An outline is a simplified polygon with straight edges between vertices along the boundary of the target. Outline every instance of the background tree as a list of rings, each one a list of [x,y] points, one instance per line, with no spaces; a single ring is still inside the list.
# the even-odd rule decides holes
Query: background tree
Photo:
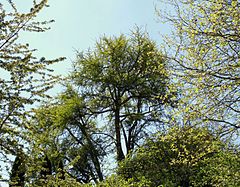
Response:
[[[239,129],[239,112],[240,73],[239,69],[240,45],[240,36],[239,32],[240,22],[240,4],[238,0],[232,0],[228,1],[224,0],[208,0],[204,1],[196,0],[174,0],[165,2],[170,6],[172,11],[170,14],[161,10],[158,11],[159,15],[166,21],[172,24],[175,31],[173,37],[169,37],[166,44],[170,46],[172,53],[168,56],[172,61],[173,65],[172,69],[173,73],[178,79],[178,84],[183,86],[183,109],[187,114],[186,118],[192,122],[210,124],[215,128],[221,127],[223,133],[228,133]]]
[[[12,187],[24,187],[25,183],[25,179],[27,171],[26,166],[26,160],[25,156],[27,156],[22,152],[21,152],[16,155],[11,171],[10,180],[9,186]]]
[[[51,165],[51,170],[50,177],[64,181],[67,177],[73,179],[80,184],[81,183],[88,183],[92,181],[96,183],[103,180],[102,162],[102,159],[105,154],[104,147],[104,143],[98,135],[94,120],[94,116],[87,113],[83,99],[69,86],[66,91],[61,94],[55,102],[44,106],[36,111],[34,119],[31,123],[36,125],[31,132],[34,138],[32,144],[32,151],[35,156],[34,160],[39,160],[39,154],[46,154]],[[33,165],[32,172],[37,176],[35,180],[42,177],[37,174],[41,172],[41,167],[38,172]]]
[[[79,89],[79,94],[85,99],[88,108],[92,113],[102,117],[102,124],[98,126],[104,126],[104,133],[109,135],[112,139],[111,141],[115,143],[117,159],[119,162],[125,158],[124,149],[128,154],[132,151],[139,141],[147,135],[152,123],[153,125],[151,131],[158,126],[163,124],[160,118],[163,114],[163,106],[167,103],[171,103],[171,97],[168,88],[168,77],[166,69],[166,61],[154,42],[150,40],[148,35],[136,29],[128,39],[123,35],[111,38],[103,37],[96,44],[94,49],[84,53],[78,53],[77,59],[74,63],[74,70],[70,77],[70,83]]]
[[[33,20],[37,15],[47,4],[47,0],[33,1],[33,6],[29,12],[25,13],[19,12],[14,2],[9,0],[0,3],[0,88],[1,86],[0,95],[0,158],[5,161],[8,160],[8,154],[16,155],[21,146],[19,146],[19,141],[24,139],[22,133],[24,129],[23,121],[27,116],[26,106],[31,104],[46,96],[45,92],[49,89],[53,87],[53,83],[57,80],[57,77],[51,74],[51,70],[47,68],[47,66],[63,59],[63,58],[52,60],[47,60],[43,57],[39,59],[35,58],[33,55],[34,50],[30,49],[28,44],[23,44],[18,42],[19,35],[21,31],[38,32],[43,32],[47,30],[46,24],[47,24],[53,21],[35,22]]]
[[[171,128],[165,133],[160,133],[150,139],[131,156],[122,163],[118,170],[118,173],[127,179],[133,179],[133,181],[140,181],[144,175],[145,180],[149,181],[150,186],[158,186],[162,185],[167,186],[181,186],[185,187],[190,186],[223,186],[227,185],[238,186],[240,181],[239,176],[240,174],[238,170],[239,164],[239,151],[236,152],[226,147],[226,145],[213,135],[207,129],[201,128],[195,128],[188,126],[180,128],[178,127]]]

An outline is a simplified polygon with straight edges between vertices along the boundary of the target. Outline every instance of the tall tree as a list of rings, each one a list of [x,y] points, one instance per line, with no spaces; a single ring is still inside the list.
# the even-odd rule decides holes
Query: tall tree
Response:
[[[118,37],[102,37],[96,44],[94,49],[84,53],[78,53],[77,59],[74,63],[74,69],[70,78],[75,87],[79,87],[79,93],[85,100],[87,104],[88,110],[92,113],[102,117],[105,129],[110,137],[115,144],[118,162],[125,158],[124,150],[129,153],[133,150],[135,146],[142,138],[148,134],[147,130],[154,121],[154,125],[159,124],[163,124],[159,117],[163,114],[163,105],[171,102],[168,87],[168,77],[166,69],[166,61],[163,57],[161,52],[156,45],[149,37],[146,33],[142,33],[139,29],[136,29],[129,38],[122,35]]]
[[[172,61],[173,67],[173,71],[179,81],[178,83],[183,85],[183,100],[185,113],[188,113],[187,118],[190,121],[210,123],[222,128],[224,132],[231,132],[240,128],[239,113],[240,101],[239,97],[240,87],[240,35],[239,31],[240,25],[240,4],[238,0],[203,0],[173,0],[165,2],[171,5],[172,14],[165,13],[163,10],[158,11],[160,16],[171,23],[175,30],[174,37],[168,38],[167,43],[171,48],[173,52],[169,57]]]
[[[43,57],[38,59],[33,56],[34,50],[29,49],[29,44],[23,44],[18,42],[19,35],[21,31],[38,32],[43,32],[49,29],[45,25],[53,21],[35,22],[34,19],[37,15],[47,4],[47,0],[33,1],[33,5],[30,11],[26,13],[19,12],[17,7],[13,1],[8,0],[0,3],[0,88],[1,86],[0,95],[0,151],[1,157],[5,157],[8,154],[16,155],[19,148],[18,144],[19,140],[23,139],[22,135],[20,135],[24,127],[22,120],[27,117],[26,105],[30,105],[47,95],[44,92],[53,87],[53,83],[57,80],[57,77],[52,75],[50,70],[47,66],[63,59],[47,60]]]

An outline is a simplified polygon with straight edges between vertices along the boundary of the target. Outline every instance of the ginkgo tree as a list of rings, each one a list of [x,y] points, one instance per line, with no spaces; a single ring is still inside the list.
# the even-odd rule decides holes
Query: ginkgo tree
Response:
[[[43,32],[48,30],[47,24],[53,21],[36,22],[34,19],[38,14],[47,4],[47,0],[36,1],[32,1],[33,4],[31,9],[26,13],[21,13],[14,2],[9,0],[0,3],[0,88],[1,86],[0,95],[0,154],[1,160],[6,160],[8,154],[17,155],[22,149],[18,142],[24,139],[20,132],[25,128],[22,122],[27,116],[26,105],[30,105],[46,96],[45,92],[53,87],[53,83],[57,80],[57,76],[54,76],[48,66],[63,59],[64,58],[60,58],[52,60],[48,60],[43,57],[39,59],[33,56],[34,50],[30,49],[29,44],[23,44],[18,41],[20,32]]]
[[[239,114],[240,100],[240,47],[240,2],[237,0],[208,0],[204,1],[200,0],[173,0],[165,2],[171,7],[167,13],[160,9],[157,11],[162,20],[170,22],[175,30],[172,37],[167,37],[166,40],[170,50],[168,58],[172,60],[172,68],[173,76],[176,76],[178,83],[183,89],[182,95],[183,101],[182,110],[186,114],[186,119],[191,121],[210,124],[214,127],[220,128],[222,132],[231,132],[240,128]]]

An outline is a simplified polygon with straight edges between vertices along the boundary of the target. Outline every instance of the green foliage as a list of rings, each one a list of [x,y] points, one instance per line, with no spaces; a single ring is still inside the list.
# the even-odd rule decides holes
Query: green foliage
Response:
[[[186,127],[180,128],[172,128],[166,133],[161,133],[150,139],[131,156],[122,163],[117,172],[126,179],[132,179],[135,181],[140,181],[143,176],[150,181],[151,186],[157,186],[161,185],[166,186],[202,186],[206,185],[215,186],[223,186],[227,185],[238,186],[240,181],[239,180],[239,153],[228,150],[220,140],[212,135],[207,129],[201,128]]]
[[[129,39],[122,35],[120,37],[110,38],[104,37],[96,44],[96,48],[92,51],[85,53],[78,54],[78,58],[74,65],[74,70],[71,74],[66,85],[66,90],[62,93],[54,100],[37,109],[34,116],[29,123],[31,127],[27,133],[30,138],[29,142],[31,150],[28,171],[28,183],[35,185],[49,185],[54,179],[67,184],[67,180],[75,180],[76,184],[93,182],[96,184],[103,180],[102,166],[104,157],[108,151],[112,149],[112,145],[116,145],[117,161],[122,160],[125,156],[123,153],[123,147],[121,139],[124,138],[126,149],[129,154],[134,149],[135,144],[145,137],[147,133],[146,129],[152,126],[156,127],[162,124],[160,118],[163,113],[163,106],[166,104],[173,104],[172,94],[168,89],[168,78],[165,61],[162,56],[155,43],[149,39],[148,35],[137,30]],[[99,184],[103,185],[113,180],[110,178],[105,182]],[[143,177],[141,183],[147,184]],[[119,178],[121,184],[126,183]],[[77,91],[76,87],[80,87],[81,89]],[[133,184],[138,185],[135,181]]]
[[[147,34],[137,29],[128,37],[121,35],[117,37],[101,37],[93,49],[77,54],[77,58],[73,65],[73,70],[66,82],[66,90],[53,100],[34,111],[34,118],[25,107],[48,97],[46,93],[59,78],[51,73],[47,66],[64,59],[47,60],[43,56],[40,60],[33,56],[34,51],[27,44],[17,43],[20,31],[37,32],[44,32],[49,29],[45,26],[50,22],[35,22],[34,19],[47,4],[47,0],[33,1],[33,6],[27,14],[19,12],[14,2],[10,0],[0,4],[0,152],[1,160],[6,161],[9,154],[16,156],[10,174],[9,186],[90,186],[109,187],[186,186],[240,186],[240,160],[239,149],[222,140],[209,130],[220,130],[220,134],[235,132],[240,128],[239,113],[239,73],[240,62],[239,60],[240,40],[239,36],[240,4],[238,0],[210,0],[206,1],[194,0],[172,0],[166,1],[172,6],[173,14],[162,13],[161,17],[172,23],[175,29],[175,35],[167,39],[166,45],[170,46],[169,55],[165,56]],[[173,121],[183,120],[184,127],[174,127],[161,132],[165,120],[169,119],[164,110],[175,107],[178,94],[170,83],[173,77],[174,86],[182,88],[181,97]],[[107,153],[115,153],[118,164],[117,174],[104,178],[103,171],[104,159]],[[211,128],[196,127],[210,124]],[[19,142],[27,143],[27,150]],[[6,3],[11,6],[6,10]],[[186,124],[191,122],[194,127]],[[150,138],[157,131],[161,131]]]
[[[144,138],[147,133],[146,129],[152,125],[156,127],[163,124],[160,118],[163,114],[163,105],[171,103],[173,94],[168,90],[168,75],[166,69],[166,61],[154,42],[150,40],[148,35],[138,29],[128,38],[123,35],[116,37],[102,37],[96,44],[94,49],[84,53],[79,53],[74,64],[74,70],[71,75],[70,80],[76,87],[80,87],[79,95],[83,96],[91,113],[103,117],[102,119],[106,121],[104,133],[112,137],[112,142],[115,141],[116,145],[117,161],[123,160],[125,156],[123,152],[124,146],[121,139],[124,139],[125,147],[128,153],[133,150],[137,142]]]
[[[239,32],[240,24],[240,4],[238,0],[210,0],[206,1],[198,0],[170,0],[165,3],[171,5],[169,9],[173,12],[169,14],[159,10],[159,15],[166,21],[173,25],[175,31],[173,37],[167,38],[166,43],[173,55],[169,55],[169,58],[172,59],[172,70],[178,81],[177,84],[183,88],[183,96],[181,112],[185,112],[186,118],[194,123],[203,123],[212,125],[213,128],[219,128],[224,133],[230,133],[239,129],[239,119],[240,113],[239,109],[240,77],[240,59],[239,46],[240,36]]]
[[[116,175],[112,175],[110,176],[104,181],[98,184],[97,183],[97,187],[150,187],[150,182],[148,181],[142,176],[141,180],[140,180],[137,182],[134,181],[130,179],[131,180],[126,180],[121,177],[121,176]]]
[[[229,186],[233,187],[238,186],[240,185],[240,174],[239,170],[240,164],[240,154],[238,149],[238,151],[234,151],[230,150],[231,151],[226,151],[218,153],[216,156],[205,160],[204,161],[199,171],[194,178],[193,185],[196,186],[212,185],[213,186]]]
[[[10,177],[10,181],[9,186],[11,187],[24,186],[25,181],[26,169],[26,156],[23,152],[19,152],[21,153],[18,153],[14,161],[12,168]]]
[[[35,111],[35,119],[31,122],[34,126],[31,131],[33,138],[33,142],[31,143],[33,164],[30,168],[29,173],[34,175],[33,180],[38,181],[42,179],[41,173],[44,168],[43,161],[38,155],[46,155],[43,157],[48,157],[50,165],[51,172],[47,174],[48,176],[46,181],[51,180],[55,178],[64,183],[67,180],[74,180],[78,183],[88,183],[92,181],[96,182],[103,180],[103,175],[101,169],[100,161],[105,153],[103,148],[104,144],[102,142],[101,138],[96,135],[97,131],[94,121],[94,117],[86,113],[85,108],[85,104],[82,98],[78,96],[74,90],[69,85],[67,90],[58,97],[55,101],[56,102],[47,104]]]
[[[25,109],[42,98],[47,97],[46,91],[53,87],[53,85],[58,79],[58,77],[53,75],[51,70],[47,66],[64,59],[63,58],[48,60],[43,57],[39,59],[33,56],[34,50],[30,49],[28,44],[23,44],[18,42],[19,35],[21,31],[34,32],[43,32],[47,30],[46,24],[50,23],[53,21],[35,22],[34,19],[38,14],[47,4],[47,0],[33,1],[33,6],[29,12],[25,13],[19,12],[14,2],[9,0],[0,3],[0,88],[1,86],[0,95],[0,152],[2,161],[7,162],[9,155],[16,155],[21,152],[22,147],[19,142],[24,142],[25,138],[23,132],[25,132],[28,127],[22,122],[29,116],[29,112]]]

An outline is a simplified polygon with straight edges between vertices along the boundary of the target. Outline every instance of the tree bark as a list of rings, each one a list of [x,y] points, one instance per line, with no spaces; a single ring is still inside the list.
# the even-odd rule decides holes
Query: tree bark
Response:
[[[119,162],[123,160],[124,160],[125,157],[122,149],[121,140],[121,133],[120,118],[120,108],[117,104],[115,110],[115,127],[116,139],[116,143],[117,157],[117,161]]]
[[[98,153],[93,143],[92,142],[92,141],[84,126],[83,125],[79,125],[83,134],[85,137],[89,146],[89,152],[92,160],[94,164],[94,166],[96,170],[98,177],[100,181],[103,181],[103,175],[101,169],[100,163],[98,157]]]

